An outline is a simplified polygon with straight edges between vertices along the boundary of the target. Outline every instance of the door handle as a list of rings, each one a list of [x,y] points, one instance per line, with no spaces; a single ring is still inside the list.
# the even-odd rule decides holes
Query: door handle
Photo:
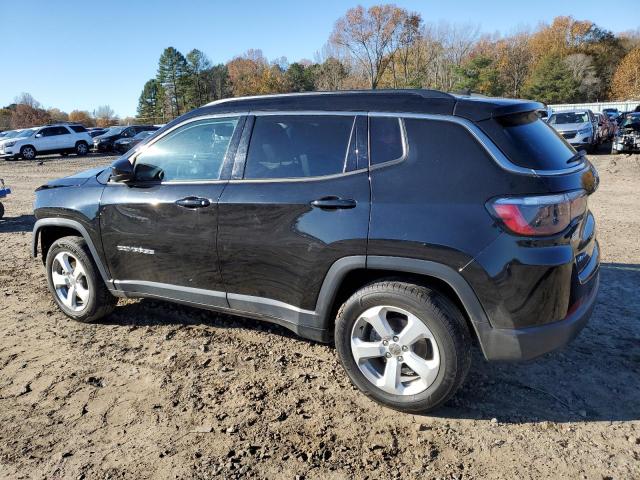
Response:
[[[175,202],[178,206],[185,207],[185,208],[194,209],[208,207],[211,203],[209,199],[198,197],[186,197]]]
[[[323,198],[312,201],[311,204],[312,206],[317,208],[330,210],[341,209],[350,209],[356,207],[357,203],[354,199],[344,199],[334,196],[323,197]]]

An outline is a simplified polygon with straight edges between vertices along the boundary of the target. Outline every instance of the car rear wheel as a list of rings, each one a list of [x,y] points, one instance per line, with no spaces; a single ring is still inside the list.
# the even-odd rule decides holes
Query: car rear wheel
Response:
[[[117,299],[111,295],[99,274],[86,243],[82,237],[69,236],[58,239],[51,245],[46,258],[46,267],[49,289],[55,301],[63,312],[72,319],[87,323],[93,322],[109,314],[115,307]]]
[[[470,335],[464,318],[456,306],[445,296],[436,291],[426,287],[399,281],[381,281],[367,286],[357,292],[343,304],[338,313],[335,329],[335,341],[338,354],[345,371],[355,385],[365,394],[383,405],[409,413],[424,413],[434,409],[446,402],[462,384],[470,366]]]
[[[87,154],[89,150],[88,144],[85,142],[78,142],[76,145],[75,149],[75,153],[79,156],[83,156]]]
[[[36,151],[34,147],[30,146],[23,146],[20,151],[20,155],[23,159],[28,160],[33,160],[36,156]]]

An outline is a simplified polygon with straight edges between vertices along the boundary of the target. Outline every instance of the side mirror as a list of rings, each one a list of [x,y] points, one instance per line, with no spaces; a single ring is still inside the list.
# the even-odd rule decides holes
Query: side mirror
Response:
[[[41,133],[39,133],[35,135],[35,138],[39,138],[43,137],[43,134]]]
[[[111,168],[112,173],[110,179],[115,182],[121,182],[126,183],[134,179],[134,170],[132,165],[127,158],[116,160],[112,165]]]

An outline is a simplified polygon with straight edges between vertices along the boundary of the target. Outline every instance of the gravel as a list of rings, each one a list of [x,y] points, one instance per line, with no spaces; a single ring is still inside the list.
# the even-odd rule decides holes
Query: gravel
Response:
[[[434,478],[449,479],[548,478],[625,479],[640,478],[640,273],[640,156],[591,156],[601,175],[601,187],[589,202],[596,215],[603,256],[601,288],[593,319],[569,347],[527,364],[488,364],[476,349],[466,385],[449,403],[429,417],[401,414],[374,404],[352,386],[338,364],[333,347],[300,339],[278,326],[151,300],[121,301],[114,314],[92,326],[75,323],[57,311],[47,291],[42,263],[30,257],[33,189],[48,180],[112,161],[111,157],[44,157],[35,162],[0,162],[0,174],[15,191],[5,202],[6,218],[0,222],[0,478],[340,478]]]

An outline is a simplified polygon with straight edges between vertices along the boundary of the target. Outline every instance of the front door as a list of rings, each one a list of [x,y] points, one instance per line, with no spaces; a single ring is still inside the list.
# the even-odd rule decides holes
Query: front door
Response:
[[[218,117],[192,121],[170,131],[131,157],[134,164],[135,181],[128,184],[110,183],[105,187],[101,203],[101,226],[103,243],[111,275],[120,289],[134,293],[153,294],[194,303],[227,306],[218,264],[216,246],[218,208],[217,203],[227,181],[222,173],[225,161],[230,161],[234,135],[238,135],[240,117]]]
[[[228,294],[229,305],[234,309],[262,314],[300,323],[312,318],[321,285],[328,270],[335,261],[343,257],[366,254],[370,201],[369,179],[366,164],[366,117],[340,114],[305,115],[293,114],[256,115],[245,158],[238,158],[234,167],[234,177],[224,191],[219,203],[219,235],[218,246],[222,274]],[[239,152],[244,151],[245,134]],[[356,147],[359,131],[361,147]]]

